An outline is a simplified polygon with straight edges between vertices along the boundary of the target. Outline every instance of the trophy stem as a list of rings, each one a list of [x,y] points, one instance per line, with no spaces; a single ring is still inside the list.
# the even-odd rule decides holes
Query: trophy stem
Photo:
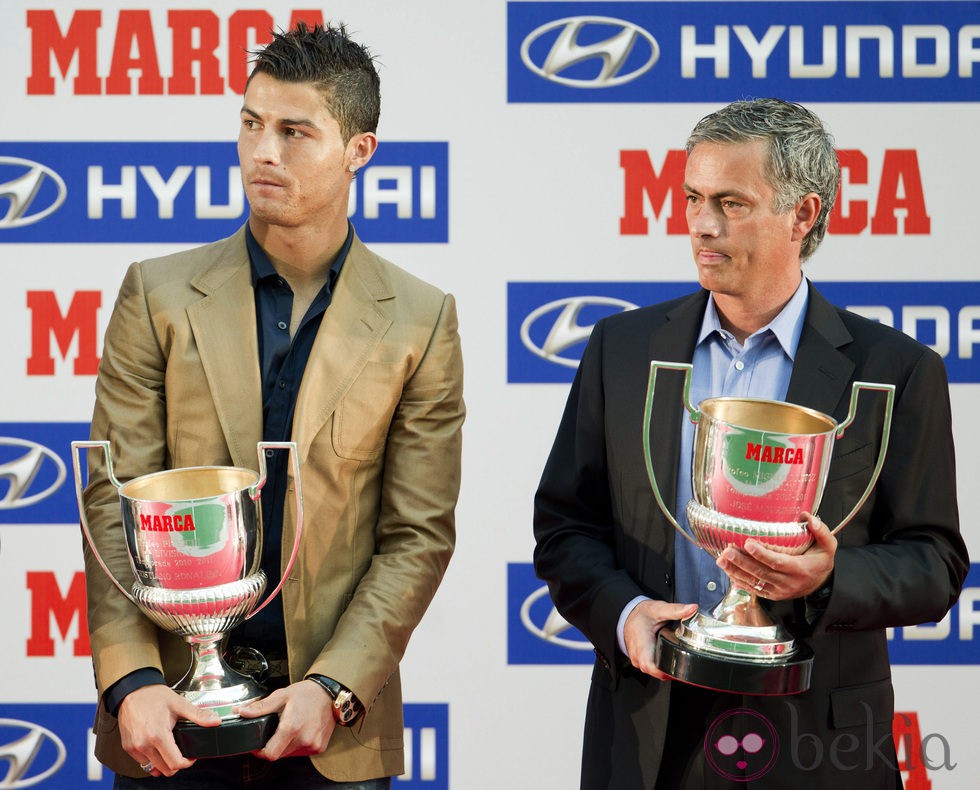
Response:
[[[655,664],[668,675],[689,684],[725,692],[758,695],[780,695],[801,693],[809,688],[813,657],[812,650],[803,643],[797,643],[784,627],[774,622],[751,591],[732,586],[721,602],[709,615],[700,611],[674,629],[662,629],[659,633],[654,656]]]
[[[732,586],[727,595],[710,615],[700,611],[679,625],[676,634],[680,641],[694,649],[724,656],[747,658],[762,662],[783,660],[796,651],[796,641],[781,625],[775,623],[761,606],[752,592]]]
[[[712,612],[715,619],[732,625],[752,627],[770,628],[774,627],[779,628],[759,603],[757,596],[754,592],[730,584],[730,590]]]
[[[218,714],[223,721],[238,718],[232,708],[263,698],[266,690],[250,676],[238,672],[230,667],[222,657],[220,647],[222,635],[189,636],[185,639],[192,647],[191,665],[187,674],[172,688],[198,707],[211,710]]]

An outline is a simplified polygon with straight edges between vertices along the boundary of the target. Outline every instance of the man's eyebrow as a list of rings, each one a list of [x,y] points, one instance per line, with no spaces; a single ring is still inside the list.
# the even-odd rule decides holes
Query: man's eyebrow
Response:
[[[316,123],[310,119],[302,118],[283,118],[278,121],[280,126],[302,126],[314,129],[318,128]],[[248,115],[258,120],[262,120],[260,114],[251,109],[247,105],[243,105],[240,113]]]
[[[302,118],[293,119],[287,118],[282,118],[279,123],[282,126],[302,126],[314,129],[319,128],[313,120]]]
[[[686,192],[692,193],[704,197],[716,199],[735,198],[741,201],[745,201],[749,199],[748,195],[733,188],[720,190],[714,193],[705,195],[699,190],[691,186],[686,181],[681,188]]]

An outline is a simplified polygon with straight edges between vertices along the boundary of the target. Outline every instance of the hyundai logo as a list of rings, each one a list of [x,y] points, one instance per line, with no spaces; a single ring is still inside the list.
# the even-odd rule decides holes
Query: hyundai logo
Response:
[[[611,314],[635,309],[637,305],[618,298],[597,296],[571,297],[550,302],[535,309],[527,316],[521,326],[520,335],[524,346],[534,354],[548,361],[571,368],[577,368],[580,359],[560,356],[568,349],[587,340],[592,332],[594,323],[584,325],[579,323],[580,315],[585,308],[616,308],[607,312]],[[543,341],[539,345],[532,337],[532,330],[545,315],[558,312]]]
[[[548,597],[548,588],[544,585],[530,594],[522,604],[520,614],[522,623],[528,631],[549,644],[576,650],[592,650],[592,645],[582,637],[581,632],[573,631],[580,638],[572,639],[561,635],[574,628],[565,620],[552,605],[544,623],[538,625],[534,620],[531,610],[533,605],[541,599]]]
[[[35,223],[50,215],[61,206],[67,195],[67,190],[64,180],[54,171],[46,166],[33,161],[15,157],[0,156],[0,168],[14,168],[17,175],[12,179],[0,184],[0,200],[7,199],[10,203],[5,215],[0,218],[0,229],[15,228]],[[52,196],[49,189],[45,194],[47,205],[39,205],[38,197],[41,190],[47,181],[53,182],[56,193]]]
[[[9,437],[0,437],[0,453],[11,460],[0,460],[0,480],[6,481],[8,485],[6,493],[0,499],[0,510],[27,507],[47,497],[60,487],[66,477],[66,466],[60,457],[47,447],[27,440]],[[40,490],[32,490],[40,472],[46,467],[48,471],[41,483],[44,487]]]
[[[0,719],[0,766],[4,763],[9,765],[6,775],[0,776],[0,788],[22,788],[36,785],[46,780],[58,771],[66,760],[66,749],[62,741],[51,731],[37,724],[13,719]],[[14,739],[6,742],[10,730],[15,730]]]
[[[630,82],[650,70],[659,58],[660,48],[653,36],[644,29],[630,22],[609,17],[589,16],[564,18],[547,23],[530,32],[522,42],[520,54],[523,62],[530,71],[550,81],[577,88],[606,88]],[[532,57],[531,48],[540,39],[557,28],[559,32],[540,65]],[[600,61],[598,74],[591,76],[562,76],[561,72],[583,62],[595,59]],[[612,35],[602,40],[584,44],[579,43],[584,31],[599,32],[603,29],[615,31]],[[639,59],[629,57],[635,50],[639,53]]]

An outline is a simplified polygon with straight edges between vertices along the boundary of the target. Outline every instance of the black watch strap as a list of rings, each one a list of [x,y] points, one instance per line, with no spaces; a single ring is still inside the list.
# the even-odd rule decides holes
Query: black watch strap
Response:
[[[344,727],[351,726],[364,712],[364,706],[351,691],[333,679],[319,674],[310,674],[305,678],[316,683],[326,690],[333,700],[333,714],[337,724]]]

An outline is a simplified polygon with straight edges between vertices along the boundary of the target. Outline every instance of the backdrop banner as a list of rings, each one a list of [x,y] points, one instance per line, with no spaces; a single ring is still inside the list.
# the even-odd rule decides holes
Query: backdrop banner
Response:
[[[103,334],[127,265],[230,235],[248,216],[235,147],[249,51],[299,20],[342,22],[377,55],[383,95],[378,154],[356,179],[348,212],[362,239],[379,253],[457,297],[466,370],[467,407],[457,553],[404,658],[406,773],[393,787],[464,790],[576,788],[592,647],[554,611],[546,587],[532,574],[532,500],[585,342],[600,317],[693,291],[696,279],[684,214],[684,141],[697,120],[731,100],[775,95],[813,108],[834,134],[844,176],[826,240],[804,271],[833,302],[900,329],[941,353],[950,376],[962,527],[973,556],[980,557],[979,478],[980,304],[971,180],[980,174],[980,2],[704,0],[649,2],[309,2],[302,0],[2,0],[0,9],[0,273],[0,336],[5,337],[0,372],[0,598],[6,602],[0,641],[0,787],[109,788],[112,776],[92,756],[95,693],[87,628],[81,537],[71,481],[70,442],[87,438]],[[973,790],[980,772],[976,720],[980,705],[980,568],[974,564],[961,599],[944,621],[899,628],[889,634],[896,694],[894,733],[908,789]],[[806,734],[778,733],[783,749]]]

